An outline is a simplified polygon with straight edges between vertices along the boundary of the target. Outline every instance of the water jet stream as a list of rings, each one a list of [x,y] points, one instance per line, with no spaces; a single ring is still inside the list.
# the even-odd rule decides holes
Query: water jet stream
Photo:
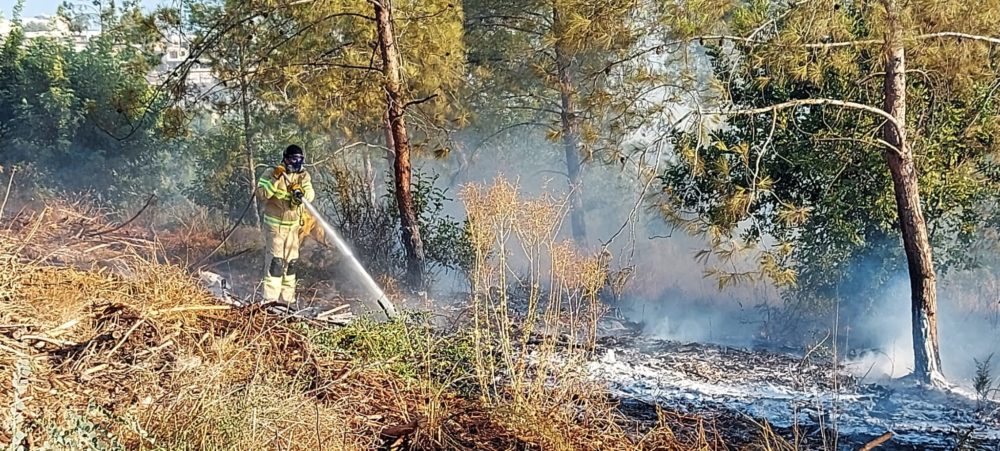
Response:
[[[308,212],[316,219],[318,225],[322,227],[327,236],[331,237],[333,242],[339,251],[348,258],[354,271],[361,276],[364,283],[370,294],[375,296],[374,304],[378,306],[388,319],[394,318],[397,314],[395,307],[382,290],[355,256],[336,230],[331,226],[308,200],[301,199],[303,204]],[[365,300],[368,304],[372,300]]]

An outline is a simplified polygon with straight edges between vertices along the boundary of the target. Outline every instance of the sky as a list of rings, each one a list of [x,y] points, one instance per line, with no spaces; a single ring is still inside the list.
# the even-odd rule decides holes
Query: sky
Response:
[[[30,17],[43,14],[47,15],[51,15],[55,13],[59,5],[63,4],[65,0],[25,0],[24,16]],[[10,18],[11,12],[17,0],[0,0],[0,11],[5,18]],[[169,4],[171,0],[142,0],[143,6],[148,8],[162,3]],[[90,0],[71,0],[72,3],[89,4]]]

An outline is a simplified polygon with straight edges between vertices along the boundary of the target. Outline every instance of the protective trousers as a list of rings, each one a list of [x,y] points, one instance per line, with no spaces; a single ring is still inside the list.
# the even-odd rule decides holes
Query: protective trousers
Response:
[[[297,221],[294,225],[266,225],[266,244],[267,242],[265,277],[263,282],[265,302],[279,301],[290,304],[295,302],[297,263],[299,256],[300,239],[299,234],[300,226]]]

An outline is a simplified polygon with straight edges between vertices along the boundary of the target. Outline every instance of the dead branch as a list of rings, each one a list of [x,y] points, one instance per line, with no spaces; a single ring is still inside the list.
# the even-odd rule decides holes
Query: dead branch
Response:
[[[188,312],[197,311],[230,310],[234,307],[230,305],[198,305],[194,306],[188,306],[178,307],[150,312],[149,316],[156,316],[169,313]]]
[[[772,45],[791,48],[826,49],[879,45],[884,44],[884,39],[872,39],[822,43],[787,44],[771,42],[763,39],[758,39],[753,37],[759,30],[752,32],[749,37],[730,35],[711,35],[697,36],[663,43],[640,50],[621,59],[608,64],[599,71],[595,71],[591,76],[605,72],[613,67],[633,60],[654,52],[662,52],[668,47],[673,47],[696,42],[717,41],[721,44],[724,41],[739,42],[754,45]],[[948,38],[977,41],[1000,45],[1000,38],[958,32],[946,31],[919,35],[909,38],[909,40],[914,41]]]
[[[140,352],[136,353],[136,357],[142,357],[148,355],[153,354],[175,344],[172,338],[166,340],[161,344],[155,347],[140,351]]]
[[[429,101],[439,96],[436,94],[432,95],[428,96],[421,99],[410,101],[404,104],[403,108],[404,110],[411,106],[418,105]]]
[[[16,168],[12,167],[10,176],[4,198],[2,204],[0,204],[0,218],[2,218],[3,212],[6,206],[9,197],[16,172]]]
[[[39,344],[48,343],[57,346],[75,346],[78,344],[72,341],[62,340],[47,337],[34,335],[25,335],[21,337],[22,341],[28,340],[40,342]]]
[[[629,214],[627,219],[621,226],[607,241],[602,243],[602,249],[607,250],[614,241],[625,229],[629,223],[636,220],[638,210],[646,196],[651,185],[657,178],[651,175],[646,182],[632,209]],[[654,176],[659,170],[662,147],[658,146],[653,172]],[[641,161],[637,164],[639,178],[642,178],[642,164]]]
[[[24,249],[34,238],[40,227],[45,216],[50,210],[47,206],[39,214],[38,218],[35,221],[35,223],[30,231],[27,236],[21,244],[13,253],[13,255],[19,255]]]
[[[334,316],[340,316],[344,314],[337,313],[349,308],[349,305],[343,303],[343,305],[335,307],[329,310],[324,312],[317,315],[316,319],[319,320],[324,321]],[[347,314],[351,314],[348,311]]]
[[[11,347],[7,346],[3,344],[0,344],[0,350],[4,351],[8,353],[12,354],[24,359],[33,358],[29,354]]]
[[[223,259],[218,261],[205,264],[198,268],[198,270],[203,270],[227,263],[239,258],[249,253],[254,250],[249,248],[240,251],[227,257]]]
[[[153,202],[156,197],[155,193],[150,195],[145,204],[135,215],[128,220],[121,224],[117,226],[112,228],[90,233],[89,233],[84,236],[88,237],[94,237],[117,231],[127,226],[136,220]]]
[[[104,363],[95,366],[86,370],[81,373],[81,378],[88,378],[92,375],[110,367],[110,364]]]
[[[890,431],[875,439],[868,443],[859,450],[862,451],[870,451],[878,447],[887,442],[893,438],[894,434]]]
[[[114,355],[114,354],[128,339],[138,328],[140,326],[146,322],[145,318],[139,320],[127,331],[116,345],[107,354],[109,357]]]
[[[77,318],[69,321],[43,334],[51,338],[55,338],[65,333],[75,326],[80,323],[81,319]]]
[[[806,352],[801,361],[799,365],[800,368],[804,366],[808,361],[811,355],[823,346],[830,337],[832,333],[828,332],[824,339],[822,340],[813,347]]]
[[[255,198],[255,193],[251,193],[246,206],[240,216],[221,241],[213,250],[193,264],[188,267],[188,271],[192,271],[198,269],[213,255],[219,251],[231,237],[235,232],[242,222],[252,206]]]
[[[693,38],[687,42],[700,41],[729,41],[763,45],[772,44],[781,47],[819,49],[828,49],[848,47],[868,46],[885,44],[883,39],[870,39],[820,43],[788,44],[775,43],[763,40],[731,35],[707,35]],[[1000,44],[1000,38],[988,36],[949,31],[923,34],[911,37],[909,41],[919,41],[946,38],[984,42],[994,44]]]

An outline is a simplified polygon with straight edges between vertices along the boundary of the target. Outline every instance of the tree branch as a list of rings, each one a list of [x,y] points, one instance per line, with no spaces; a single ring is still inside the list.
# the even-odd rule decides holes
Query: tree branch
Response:
[[[543,21],[541,24],[537,23],[538,18],[524,17],[513,15],[479,15],[481,16],[466,17],[465,22],[464,20],[466,26],[474,28],[478,25],[493,26],[504,26],[506,21],[519,22],[525,22],[534,25],[539,29],[548,29],[548,23]],[[497,21],[493,21],[493,19],[497,19]]]
[[[919,35],[914,39],[921,40],[943,38],[955,38],[961,40],[965,39],[969,40],[985,42],[996,44],[1000,44],[1000,38],[993,37],[989,36],[968,34],[966,33],[946,31],[947,32],[942,32]]]
[[[820,99],[799,99],[760,108],[712,112],[701,113],[708,115],[754,115],[773,112],[803,106],[820,106],[829,105],[862,111],[879,116],[883,118],[890,123],[902,134],[905,130],[901,123],[894,117],[881,109],[868,105],[853,102],[830,99],[818,98]],[[894,151],[900,152],[900,149],[893,148]]]
[[[506,106],[505,109],[516,110],[524,110],[557,115],[561,114],[561,111],[553,110],[553,109],[537,107],[529,106],[514,105],[512,106]]]
[[[605,242],[601,242],[603,250],[607,250],[610,246],[625,229],[629,223],[636,220],[638,211],[643,201],[646,197],[650,187],[655,180],[659,180],[655,174],[659,173],[659,169],[661,160],[662,146],[657,146],[657,152],[653,169],[650,176],[648,176],[645,184],[626,220],[616,232]],[[637,164],[639,178],[642,178],[642,163],[640,160]]]
[[[303,67],[308,68],[331,67],[358,70],[380,72],[380,69],[375,67],[329,62],[315,61],[317,62],[309,62],[290,64],[286,64],[286,67]]]
[[[145,204],[137,213],[128,220],[118,226],[111,228],[107,228],[99,231],[87,233],[85,237],[94,237],[114,232],[119,230],[125,227],[137,219],[153,202],[156,198],[155,193],[150,195]]]
[[[861,85],[867,83],[880,77],[884,77],[885,73],[881,71],[879,72],[874,72],[854,83],[860,86]],[[932,82],[930,76],[927,71],[920,69],[909,69],[904,72],[908,74],[915,73],[920,74],[925,81],[928,85],[932,85]]]
[[[431,95],[418,100],[409,101],[402,106],[404,110],[411,106],[418,105],[429,101],[439,96],[437,93]]]
[[[486,27],[493,28],[506,28],[506,29],[523,33],[541,37],[545,34],[533,29],[523,27],[510,24],[500,23],[492,23],[484,21],[479,22],[479,26],[486,28]]]
[[[753,38],[756,31],[749,37],[730,35],[710,35],[698,36],[666,42],[637,51],[623,58],[609,63],[599,71],[595,71],[592,75],[609,70],[614,67],[654,52],[663,52],[669,47],[677,46],[694,42],[715,41],[730,41],[761,45],[766,44],[773,44],[785,47],[797,47],[817,49],[824,49],[860,46],[881,45],[885,41],[880,39],[873,39],[823,43],[787,44],[778,44],[765,40]],[[942,32],[923,34],[909,39],[914,40],[925,40],[941,38],[965,39],[1000,44],[1000,38],[956,32]]]
[[[402,21],[414,21],[427,19],[436,17],[441,15],[448,11],[453,9],[453,5],[449,4],[446,7],[442,8],[436,12],[432,13],[424,14],[420,15],[408,16],[401,15],[398,19]]]
[[[196,271],[201,269],[203,264],[223,247],[240,225],[250,210],[256,195],[255,193],[251,193],[246,206],[240,216],[223,238],[219,244],[210,252],[193,264],[188,267],[188,271]]]
[[[963,39],[990,43],[995,44],[1000,44],[1000,38],[988,36],[948,31],[923,34],[911,37],[907,40],[914,41],[918,41],[945,38]],[[785,47],[796,47],[816,49],[825,49],[860,46],[880,45],[884,43],[884,39],[867,39],[861,40],[820,43],[788,44],[776,44]],[[769,41],[729,35],[710,35],[691,38],[689,42],[697,40],[703,41],[707,40],[710,41],[717,40],[719,41],[728,40],[753,44],[769,44]]]
[[[516,128],[532,126],[533,127],[549,127],[549,125],[547,124],[535,121],[526,121],[524,122],[516,123],[505,126],[494,132],[482,139],[470,153],[470,158],[474,159],[478,153],[480,149],[486,145],[490,141],[498,136]]]

